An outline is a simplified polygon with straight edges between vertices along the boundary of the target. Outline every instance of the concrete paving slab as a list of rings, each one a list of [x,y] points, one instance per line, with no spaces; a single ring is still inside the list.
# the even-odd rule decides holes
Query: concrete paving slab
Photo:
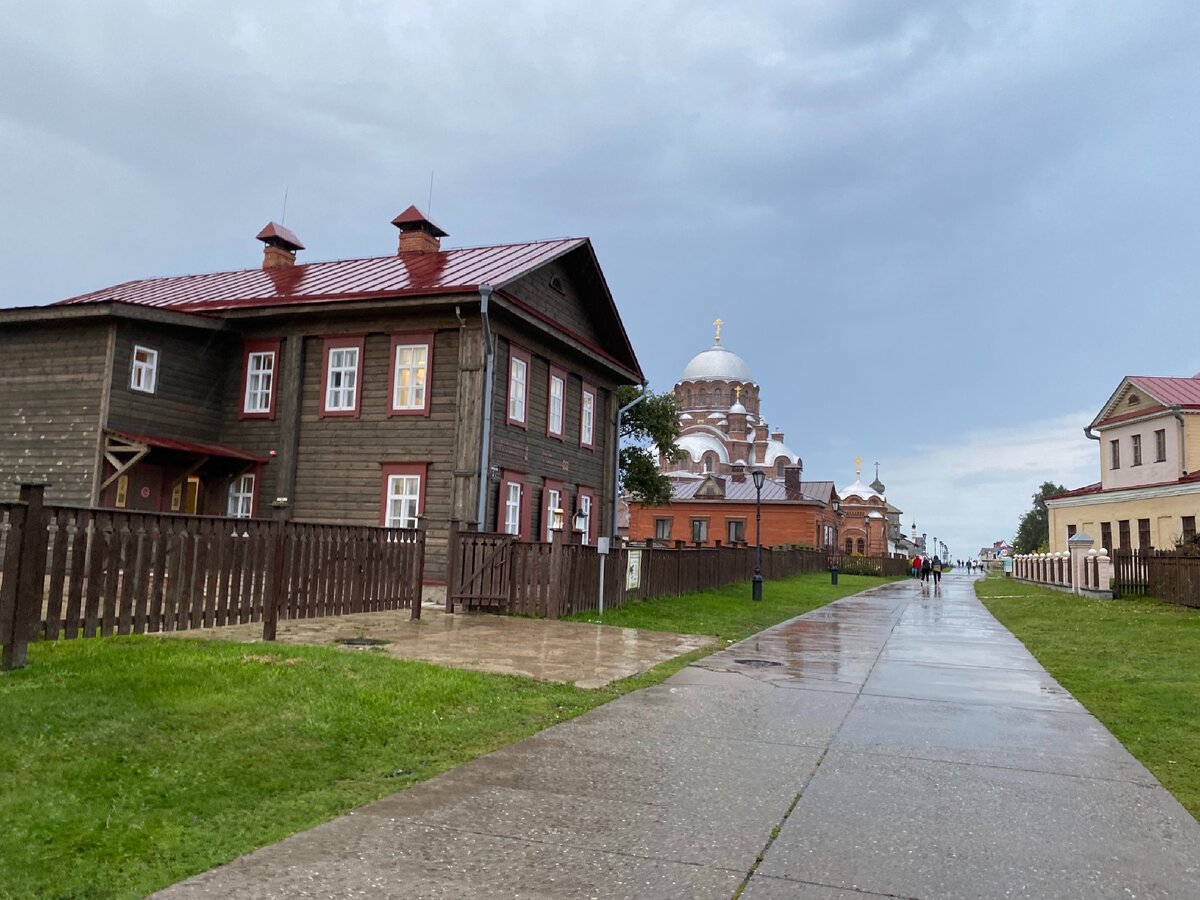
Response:
[[[894,900],[899,896],[894,894],[878,894],[855,889],[842,889],[778,878],[756,875],[749,882],[739,900],[872,900],[872,898],[888,898]]]
[[[932,641],[927,638],[905,635],[894,634],[883,651],[880,659],[954,666],[968,666],[1041,671],[1042,667],[1024,647],[1018,644],[997,645],[997,641],[942,640]]]
[[[833,742],[832,747],[867,752],[895,758],[905,757],[998,766],[1051,773],[1130,781],[1151,785],[1158,782],[1093,716],[980,704],[961,704],[864,695],[857,700]]]
[[[864,694],[941,701],[961,702],[1085,713],[1085,709],[1042,669],[1036,671],[982,667],[948,666],[881,658],[874,668],[864,688]]]
[[[447,614],[442,610],[424,606],[421,619],[411,622],[409,610],[400,610],[281,621],[278,625],[276,643],[332,646],[352,652],[365,652],[338,643],[346,638],[370,638],[385,641],[377,650],[393,657],[499,674],[515,674],[540,680],[570,683],[583,688],[596,688],[642,672],[685,652],[716,645],[711,638],[579,623],[482,614]],[[162,637],[186,639],[212,639],[254,643],[261,641],[261,622],[166,633]]]
[[[675,680],[699,669],[689,668],[661,685],[629,695],[628,702],[615,706],[608,704],[573,722],[575,734],[629,735],[631,739],[657,745],[670,736],[691,737],[715,737],[771,743],[825,747],[841,725],[854,701],[853,695],[839,692],[825,692],[812,696],[797,696],[797,691],[765,689],[762,683],[726,673],[710,673],[723,680],[703,685]]]
[[[1200,874],[1195,820],[1161,787],[981,766],[883,757],[831,749],[758,871],[762,874],[840,887],[917,897],[1029,898],[1175,897],[1195,896]]]
[[[325,900],[332,898],[403,898],[407,900],[513,900],[561,900],[565,898],[628,898],[665,897],[727,900],[744,878],[743,872],[575,848],[398,821],[383,827],[375,820],[351,814],[340,820],[294,836],[272,847],[269,860],[256,853],[156,894],[164,898],[218,898],[222,900]]]

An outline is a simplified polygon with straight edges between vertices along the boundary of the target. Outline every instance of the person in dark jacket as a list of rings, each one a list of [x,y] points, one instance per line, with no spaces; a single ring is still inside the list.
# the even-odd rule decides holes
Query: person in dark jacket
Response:
[[[934,556],[932,562],[931,569],[933,576],[935,587],[940,587],[940,582],[943,566],[942,562],[938,556]]]
[[[921,576],[921,580],[924,582],[928,582],[932,568],[932,563],[930,558],[927,556],[922,559]]]

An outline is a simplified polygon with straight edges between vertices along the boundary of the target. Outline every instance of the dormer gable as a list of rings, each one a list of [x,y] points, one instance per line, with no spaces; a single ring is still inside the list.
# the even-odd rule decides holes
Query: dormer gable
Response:
[[[714,474],[710,474],[705,477],[703,482],[697,489],[693,495],[695,499],[714,500],[724,500],[726,495],[724,479]]]

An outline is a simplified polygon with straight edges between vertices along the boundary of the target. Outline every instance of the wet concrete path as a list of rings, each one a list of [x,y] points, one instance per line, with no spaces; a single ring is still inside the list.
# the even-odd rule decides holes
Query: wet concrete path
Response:
[[[706,658],[658,687],[637,692],[410,789],[168,889],[167,897],[678,898],[783,898],[1200,897],[1200,825],[977,603],[968,577],[950,575],[938,596],[924,596],[915,582],[900,582],[842,600]]]

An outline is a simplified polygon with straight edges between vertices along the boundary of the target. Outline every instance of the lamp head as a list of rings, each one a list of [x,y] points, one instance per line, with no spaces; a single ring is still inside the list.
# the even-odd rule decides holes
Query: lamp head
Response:
[[[756,491],[760,492],[765,480],[765,473],[760,469],[755,469],[752,473],[752,478]]]

